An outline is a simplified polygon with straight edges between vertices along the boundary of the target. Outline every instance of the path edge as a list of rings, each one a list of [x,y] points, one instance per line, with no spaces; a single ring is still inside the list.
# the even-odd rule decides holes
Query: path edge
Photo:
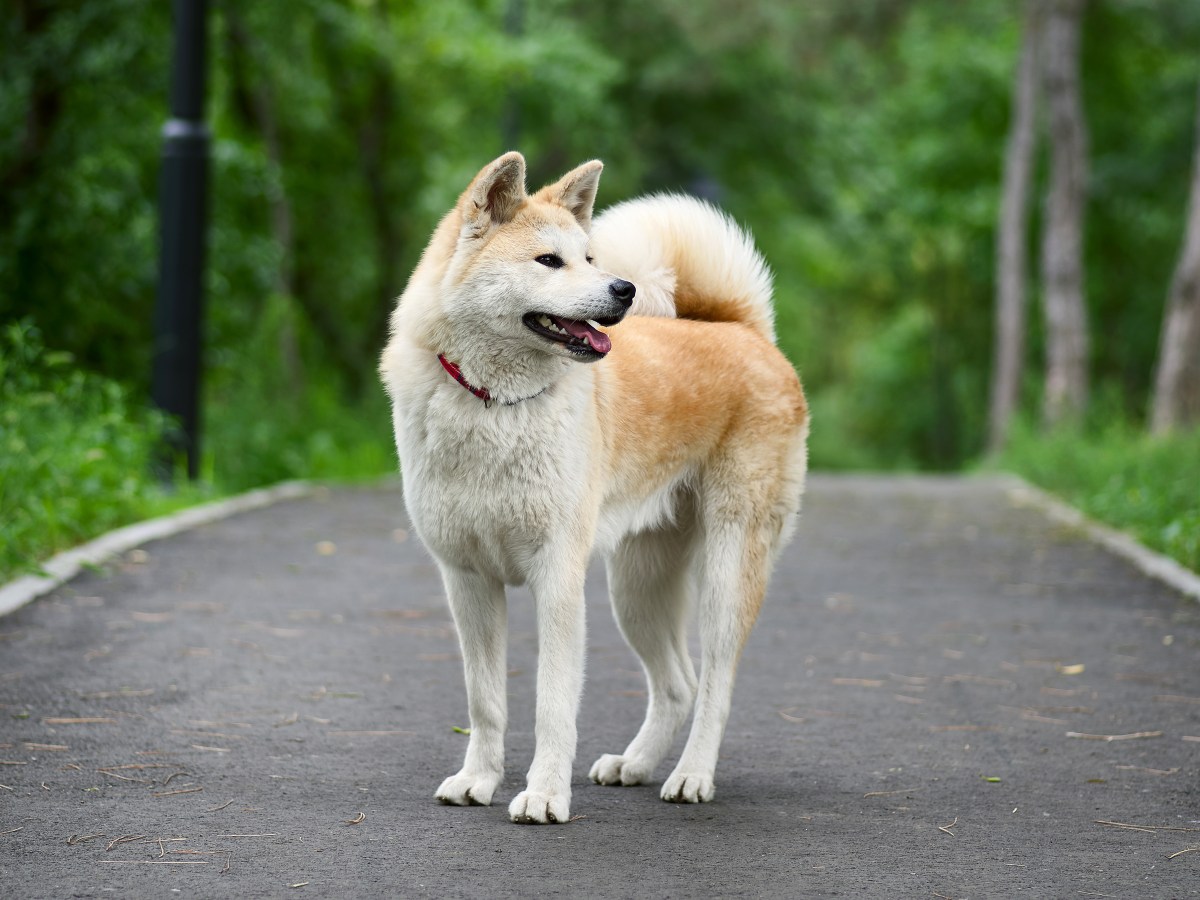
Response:
[[[1092,540],[1133,565],[1144,574],[1165,584],[1195,601],[1200,601],[1200,576],[1176,561],[1145,546],[1130,534],[1091,519],[1082,512],[1054,495],[1030,483],[1016,474],[1006,473],[1000,478],[1008,496],[1013,505],[1036,508],[1054,522],[1082,531]]]
[[[272,505],[279,502],[308,496],[318,490],[318,484],[301,480],[294,480],[255,490],[122,527],[106,533],[95,539],[55,555],[40,567],[47,574],[22,576],[0,586],[0,617],[9,614],[67,582],[87,566],[102,564],[115,556],[141,545],[169,537],[194,528],[242,513]]]

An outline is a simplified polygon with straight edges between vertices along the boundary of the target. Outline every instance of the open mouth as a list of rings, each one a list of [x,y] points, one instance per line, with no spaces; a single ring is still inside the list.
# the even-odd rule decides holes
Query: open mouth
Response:
[[[543,337],[563,345],[571,352],[586,358],[597,359],[607,354],[611,349],[610,337],[598,330],[598,326],[612,326],[621,321],[622,316],[618,316],[588,320],[575,320],[542,313],[530,312],[523,317],[524,324],[533,331]]]

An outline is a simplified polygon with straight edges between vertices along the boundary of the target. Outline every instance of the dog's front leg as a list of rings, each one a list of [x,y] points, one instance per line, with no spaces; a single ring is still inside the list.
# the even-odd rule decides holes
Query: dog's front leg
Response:
[[[576,718],[582,689],[585,645],[585,619],[583,589],[583,568],[582,564],[577,575],[560,572],[549,573],[540,583],[532,582],[536,605],[539,647],[534,758],[528,774],[527,788],[510,803],[509,812],[513,822],[528,824],[563,823],[568,821],[571,796],[571,773],[576,747]]]
[[[442,803],[457,805],[490,805],[495,790],[503,778],[504,736],[506,725],[506,602],[503,584],[475,573],[442,565],[443,579],[459,637],[463,660],[471,729],[463,767],[458,773],[446,779],[435,794]]]

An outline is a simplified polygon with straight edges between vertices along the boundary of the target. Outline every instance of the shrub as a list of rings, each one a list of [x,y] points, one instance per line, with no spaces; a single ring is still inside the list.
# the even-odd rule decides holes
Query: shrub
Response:
[[[157,510],[166,502],[149,469],[164,426],[163,418],[132,405],[126,390],[118,383],[75,369],[70,354],[47,351],[36,328],[25,321],[7,325],[0,333],[0,580],[35,569],[38,561],[53,552]]]

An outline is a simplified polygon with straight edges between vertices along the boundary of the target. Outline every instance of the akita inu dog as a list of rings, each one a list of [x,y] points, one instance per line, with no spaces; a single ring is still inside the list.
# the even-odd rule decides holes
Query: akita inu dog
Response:
[[[789,536],[797,514],[806,470],[807,405],[796,373],[774,344],[770,273],[747,234],[712,206],[685,196],[655,196],[619,204],[591,223],[602,163],[589,161],[533,195],[526,195],[524,157],[510,152],[483,168],[438,226],[398,303],[380,370],[391,399],[407,512],[440,569],[462,648],[471,730],[463,767],[436,790],[443,803],[489,805],[503,775],[506,716],[506,585],[529,584],[535,599],[539,645],[534,756],[525,789],[509,805],[513,822],[568,822],[578,706],[584,674],[584,580],[590,556],[604,556],[616,621],[644,665],[650,694],[644,724],[623,753],[599,757],[589,774],[600,785],[632,785],[648,780],[692,710],[692,727],[681,759],[660,790],[664,801],[703,803],[714,796],[714,771],[730,705],[736,663],[761,606],[774,556]],[[703,647],[698,680],[686,646],[685,613],[694,593]]]

